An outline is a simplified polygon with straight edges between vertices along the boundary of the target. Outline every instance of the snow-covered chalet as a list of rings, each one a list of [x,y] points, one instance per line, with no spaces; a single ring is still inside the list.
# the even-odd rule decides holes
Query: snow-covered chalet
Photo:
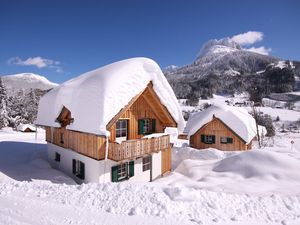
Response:
[[[173,127],[183,130],[184,122],[179,105],[172,89],[159,67],[153,60],[145,58],[134,58],[117,62],[83,74],[56,87],[42,97],[39,103],[38,113],[36,124],[45,126],[49,160],[54,168],[60,169],[71,176],[78,182],[117,182],[125,180],[150,181],[171,170],[171,146],[169,134],[164,133],[166,127]]]
[[[198,149],[213,148],[226,151],[247,150],[252,148],[252,142],[256,135],[257,134],[256,123],[253,117],[243,108],[222,105],[213,105],[205,110],[194,114],[190,116],[184,131],[187,135],[190,142],[190,146]]]

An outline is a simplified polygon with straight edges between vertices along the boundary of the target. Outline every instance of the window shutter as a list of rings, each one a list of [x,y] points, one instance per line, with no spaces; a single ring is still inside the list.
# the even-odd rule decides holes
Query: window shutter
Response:
[[[139,134],[144,134],[144,121],[145,120],[142,119],[138,120],[138,134],[141,135]]]
[[[201,135],[201,142],[203,142],[204,144],[205,140],[205,135]]]
[[[233,138],[229,138],[228,136],[227,141],[227,143],[233,143]]]
[[[75,173],[76,175],[76,161],[74,158],[72,161],[72,165],[73,171],[72,169],[74,175]]]
[[[156,129],[156,119],[152,119],[152,125],[151,123],[152,127],[152,133],[155,133]]]
[[[79,178],[80,178],[84,180],[85,178],[85,164],[82,162],[80,162],[80,171]]]
[[[215,141],[215,135],[212,135],[212,142],[214,145]]]
[[[130,161],[129,164],[129,177],[133,177],[134,175],[134,161]]]
[[[118,166],[113,166],[111,169],[111,181],[114,182],[118,182]]]

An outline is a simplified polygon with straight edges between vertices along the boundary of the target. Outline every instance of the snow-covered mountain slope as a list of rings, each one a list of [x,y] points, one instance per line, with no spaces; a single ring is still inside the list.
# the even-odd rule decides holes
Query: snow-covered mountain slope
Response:
[[[167,78],[175,78],[178,76],[184,76],[184,75],[196,78],[202,77],[211,73],[218,75],[235,75],[240,72],[247,73],[254,73],[261,70],[265,69],[267,65],[273,63],[278,64],[276,63],[280,60],[271,56],[263,55],[249,51],[245,49],[242,49],[239,45],[228,38],[224,38],[219,40],[213,39],[204,44],[199,53],[197,58],[192,64],[184,66],[180,68],[171,70],[172,71],[166,71]]]
[[[51,82],[46,78],[40,75],[35,74],[31,73],[21,73],[19,74],[2,76],[2,81],[7,91],[8,95],[12,95],[17,92],[21,90],[25,92],[31,89],[35,89],[46,90],[50,89],[58,85],[58,84]]]
[[[262,74],[268,68],[292,69],[296,77],[300,77],[300,67],[298,62],[294,61],[284,60],[268,55],[259,54],[243,48],[229,38],[224,38],[219,40],[213,39],[204,44],[194,62],[188,65],[181,67],[164,70],[164,73],[174,90],[178,98],[187,98],[197,92],[201,95],[211,95],[206,93],[213,89],[217,89],[221,92],[225,92],[233,87],[228,87],[228,84],[241,81],[240,75],[244,77],[249,76],[245,82],[246,83],[256,74]],[[212,80],[207,79],[210,76]],[[241,92],[246,90],[237,90]],[[220,81],[220,85],[216,83]],[[206,87],[207,91],[203,91]],[[244,86],[240,89],[245,89]]]

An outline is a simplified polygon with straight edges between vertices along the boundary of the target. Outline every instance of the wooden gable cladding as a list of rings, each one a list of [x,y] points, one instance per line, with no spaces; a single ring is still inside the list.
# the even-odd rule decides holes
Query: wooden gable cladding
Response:
[[[135,139],[140,139],[143,135],[138,135],[138,120],[143,119],[151,118],[156,120],[156,128],[155,133],[163,133],[166,126],[170,126],[175,127],[176,123],[170,115],[166,108],[159,102],[157,102],[157,96],[153,96],[153,92],[149,91],[153,87],[149,85],[141,94],[134,98],[134,102],[131,103],[129,107],[124,107],[127,109],[121,112],[123,113],[117,117],[114,124],[112,124],[109,130],[111,132],[110,141],[115,141],[116,133],[116,121],[120,119],[126,119],[128,122],[128,140]]]
[[[157,115],[155,116],[161,120],[164,124],[166,126],[175,127],[178,125],[177,124],[170,114],[166,107],[161,103],[158,97],[153,89],[153,85],[151,81],[147,86],[144,91],[143,91],[132,99],[125,107],[121,109],[119,113],[114,116],[111,120],[106,126],[107,130],[110,130],[112,126],[116,123],[118,119],[122,118],[124,114],[129,113],[126,111],[132,111],[131,106],[141,97],[145,98],[144,99],[148,104],[143,106],[148,107],[152,109],[153,113]],[[141,107],[140,106],[139,110],[143,110],[143,107]]]
[[[245,141],[243,140],[225,124],[219,119],[215,117],[209,122],[199,129],[195,134],[190,137],[190,145],[195,148],[200,149],[210,148],[215,148],[221,150],[227,151],[242,150],[247,150],[252,147],[251,146],[251,142],[250,144],[245,143]],[[215,143],[213,144],[207,144],[202,142],[201,139],[201,135],[214,135],[215,137]],[[222,137],[228,137],[233,139],[233,143],[229,143],[225,144],[221,143],[220,138]]]
[[[56,120],[58,122],[61,124],[61,127],[65,127],[65,126],[70,124],[72,120],[71,114],[70,110],[68,110],[64,105],[59,115]]]

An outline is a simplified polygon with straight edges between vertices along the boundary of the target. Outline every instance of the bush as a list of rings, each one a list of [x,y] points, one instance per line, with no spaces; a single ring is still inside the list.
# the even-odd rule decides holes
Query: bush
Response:
[[[256,121],[257,124],[265,127],[267,131],[267,132],[266,136],[270,137],[275,136],[275,127],[273,125],[272,119],[270,115],[266,114],[259,114],[257,113],[255,117],[254,117]]]

